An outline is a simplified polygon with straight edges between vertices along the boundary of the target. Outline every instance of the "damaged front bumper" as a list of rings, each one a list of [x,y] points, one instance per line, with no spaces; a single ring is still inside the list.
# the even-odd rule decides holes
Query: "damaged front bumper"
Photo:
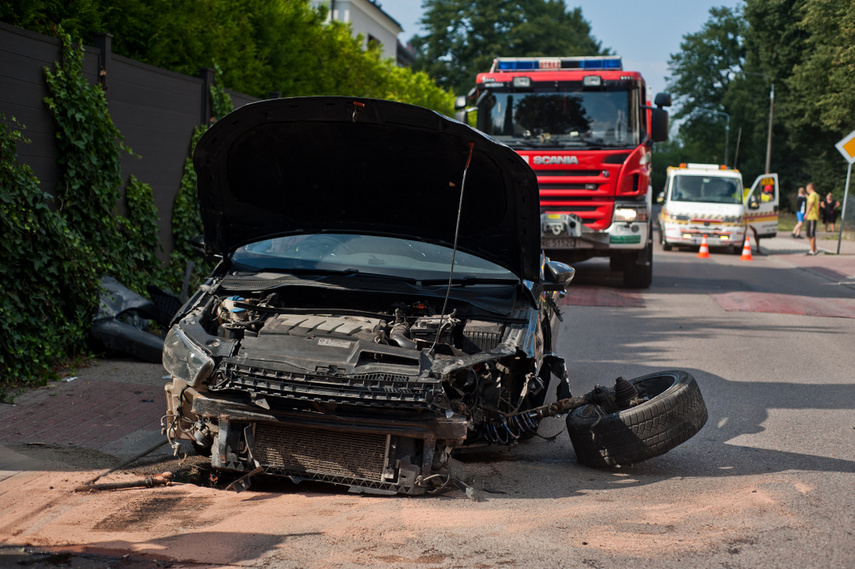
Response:
[[[210,397],[185,387],[173,395],[174,384],[166,385],[168,401],[173,402],[167,415],[167,430],[180,421],[170,420],[180,415],[179,402],[191,401],[190,409],[198,420],[216,426],[211,447],[212,464],[215,468],[237,472],[251,472],[260,467],[267,473],[290,478],[293,482],[316,481],[345,486],[353,493],[422,495],[435,487],[434,474],[446,471],[449,454],[441,449],[459,446],[467,437],[468,421],[458,414],[445,417],[426,414],[417,417],[345,416],[299,411],[269,411],[252,404]]]

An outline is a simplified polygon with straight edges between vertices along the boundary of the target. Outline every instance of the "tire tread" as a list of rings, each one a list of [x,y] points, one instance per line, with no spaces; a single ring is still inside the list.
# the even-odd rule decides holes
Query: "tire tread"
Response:
[[[640,377],[630,382],[642,382],[669,374],[673,379],[672,385],[648,401],[630,409],[606,415],[600,409],[590,405],[575,410],[567,416],[567,427],[580,463],[595,467],[621,466],[636,463],[665,453],[688,440],[702,428],[708,417],[707,410],[700,391],[694,378],[686,371],[674,370]]]

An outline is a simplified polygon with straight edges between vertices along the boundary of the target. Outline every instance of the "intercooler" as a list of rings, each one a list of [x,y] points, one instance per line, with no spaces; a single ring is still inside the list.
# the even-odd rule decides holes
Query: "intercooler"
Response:
[[[388,483],[394,476],[394,472],[388,472],[388,455],[391,436],[379,434],[348,433],[301,427],[280,426],[258,423],[254,431],[253,457],[262,465],[283,473],[316,480],[351,483],[355,482]]]

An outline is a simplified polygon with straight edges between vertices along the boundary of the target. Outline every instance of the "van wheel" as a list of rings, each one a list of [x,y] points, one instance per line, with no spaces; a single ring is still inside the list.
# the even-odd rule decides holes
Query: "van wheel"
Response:
[[[579,462],[588,466],[600,468],[628,465],[661,455],[681,444],[700,431],[707,419],[707,409],[697,384],[692,375],[682,370],[672,370],[645,375],[629,381],[646,401],[634,407],[613,413],[606,413],[600,405],[590,404],[574,409],[566,418],[567,429]]]
[[[664,229],[660,228],[660,243],[664,251],[668,251],[672,250],[672,245],[666,241],[664,233]]]

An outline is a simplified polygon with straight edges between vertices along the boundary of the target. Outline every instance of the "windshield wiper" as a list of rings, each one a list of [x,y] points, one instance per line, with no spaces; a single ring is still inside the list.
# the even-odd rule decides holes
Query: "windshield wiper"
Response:
[[[538,148],[542,145],[534,141],[514,139],[497,139],[502,143],[510,147]]]
[[[489,278],[466,276],[468,277],[455,278],[450,281],[453,286],[469,286],[479,284],[510,285],[514,285],[519,283],[519,281],[515,279],[501,278]],[[417,282],[418,284],[426,286],[442,284],[449,285],[449,279],[425,279]]]
[[[370,279],[378,279],[399,281],[414,284],[418,282],[416,278],[402,276],[374,273],[365,273],[353,267],[348,267],[341,269],[297,268],[281,268],[270,267],[261,269],[257,273],[263,273],[267,272],[282,275],[282,277],[293,276],[298,278],[307,277],[318,277],[318,279],[323,279],[331,277],[356,277]]]

